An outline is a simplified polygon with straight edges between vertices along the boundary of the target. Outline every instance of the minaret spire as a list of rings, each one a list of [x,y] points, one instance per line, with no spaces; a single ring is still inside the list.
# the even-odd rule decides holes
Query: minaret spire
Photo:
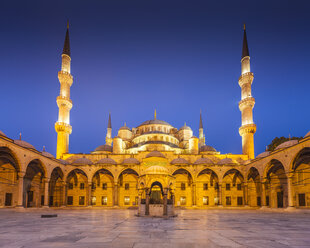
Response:
[[[60,84],[60,94],[57,98],[57,103],[59,110],[58,120],[55,124],[55,129],[57,133],[57,149],[56,158],[61,158],[64,154],[69,152],[69,136],[72,132],[72,127],[70,124],[70,111],[73,105],[70,96],[70,88],[73,82],[73,78],[71,74],[71,58],[69,38],[69,23],[67,23],[67,28],[62,56],[62,60],[61,69],[58,73],[58,77]]]
[[[111,117],[111,113],[109,113],[108,125],[107,129],[106,140],[106,144],[110,146],[112,145],[112,140],[113,142],[112,135],[112,130]]]
[[[202,114],[200,109],[200,114],[199,129],[199,145],[200,147],[205,145],[205,136],[203,131],[203,127]]]
[[[249,52],[247,40],[246,29],[245,23],[244,25],[244,29],[243,42],[242,55],[242,59],[247,56],[249,56]]]
[[[69,21],[67,21],[67,29],[65,38],[63,50],[62,54],[67,54],[65,55],[71,56],[70,50],[70,46],[69,33]]]
[[[156,110],[155,108],[154,115],[154,120],[156,120],[157,116]]]
[[[254,135],[256,131],[256,126],[253,121],[253,108],[256,100],[252,97],[251,88],[252,83],[254,78],[253,74],[250,70],[250,59],[247,39],[245,26],[244,24],[243,46],[242,50],[241,69],[241,75],[239,78],[239,85],[241,88],[241,100],[239,103],[239,108],[241,112],[242,120],[242,124],[239,129],[239,133],[242,138],[242,148],[243,154],[248,155],[249,159],[254,159],[255,155],[254,154]]]

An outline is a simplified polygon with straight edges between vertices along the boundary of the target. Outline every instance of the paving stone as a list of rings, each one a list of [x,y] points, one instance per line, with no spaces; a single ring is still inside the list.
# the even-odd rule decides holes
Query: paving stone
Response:
[[[90,209],[84,210],[74,209],[28,209],[23,211],[12,209],[0,209],[0,248],[67,248],[71,247],[80,248],[90,247],[95,248],[144,248],[167,248],[176,247],[180,248],[221,247],[256,247],[262,248],[309,247],[310,241],[310,213],[292,212],[287,213],[272,211],[238,210],[177,210],[178,217],[168,219],[160,218],[144,218],[135,216],[136,211],[123,209],[115,210],[94,210]],[[48,219],[42,219],[41,214],[57,214],[58,218]]]

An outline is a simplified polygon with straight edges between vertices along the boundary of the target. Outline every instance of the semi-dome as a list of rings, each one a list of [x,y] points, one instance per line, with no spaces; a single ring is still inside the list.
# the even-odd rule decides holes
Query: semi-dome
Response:
[[[217,152],[216,149],[211,146],[207,145],[202,145],[204,146],[201,146],[199,150],[201,151],[199,152]]]
[[[222,159],[217,163],[218,165],[233,164],[238,164],[237,161],[230,158],[226,158]]]
[[[132,165],[136,165],[140,164],[139,160],[138,160],[135,158],[128,158],[124,159],[124,160],[122,164]]]
[[[268,156],[270,153],[270,151],[266,151],[262,153],[259,154],[259,156],[258,154],[256,158],[262,158]]]
[[[182,158],[175,158],[177,159],[173,159],[171,162],[172,165],[188,165],[189,163],[186,159]]]
[[[34,149],[35,149],[35,147],[29,143],[25,141],[21,140],[14,140],[14,143],[21,146],[25,148]]]
[[[139,126],[148,125],[154,124],[167,125],[171,126],[170,124],[164,121],[155,119],[153,120],[149,120],[145,121],[138,126],[139,128]]]
[[[203,158],[198,158],[195,162],[194,164],[197,165],[201,165],[214,164],[214,163],[211,159],[202,157]]]
[[[1,130],[0,132],[0,136],[4,136],[7,137]]]
[[[44,151],[42,151],[41,154],[46,157],[51,158],[55,158],[51,153]]]
[[[100,160],[95,163],[97,164],[103,164],[116,165],[117,164],[116,161],[110,158],[104,158],[100,159]]]
[[[108,145],[102,145],[98,146],[95,150],[95,152],[104,151],[112,152],[112,146]]]
[[[158,157],[165,158],[164,154],[163,154],[160,152],[155,150],[153,151],[152,151],[146,155],[146,158],[154,157]]]
[[[148,167],[145,171],[145,174],[165,174],[165,175],[169,173],[168,169],[165,167],[157,165],[152,166]]]
[[[298,140],[291,140],[284,142],[277,146],[275,149],[276,150],[292,146],[298,143]]]
[[[91,160],[87,158],[79,158],[75,160],[74,160],[72,164],[77,165],[88,165],[93,164]]]
[[[306,138],[310,136],[310,131],[303,137]],[[0,130],[0,132],[1,132],[1,131]]]

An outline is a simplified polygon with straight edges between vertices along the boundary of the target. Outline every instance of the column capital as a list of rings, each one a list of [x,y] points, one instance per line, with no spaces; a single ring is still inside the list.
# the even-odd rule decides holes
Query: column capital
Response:
[[[22,177],[23,178],[24,177],[26,173],[24,172],[18,172],[18,176],[19,178]]]

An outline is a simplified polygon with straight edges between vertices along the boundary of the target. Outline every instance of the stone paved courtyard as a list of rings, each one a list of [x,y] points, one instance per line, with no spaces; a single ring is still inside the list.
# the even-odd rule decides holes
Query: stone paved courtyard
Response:
[[[69,210],[34,209],[28,210],[13,210],[1,209],[0,214],[0,247],[11,248],[23,248],[38,247],[42,248],[73,247],[77,248],[122,247],[146,248],[157,247],[163,248],[170,247],[264,247],[310,247],[310,214],[299,212],[270,212],[250,210],[177,210],[178,217],[168,219],[135,217],[136,210],[105,210],[99,209]],[[57,214],[58,218],[41,218],[41,214]]]

